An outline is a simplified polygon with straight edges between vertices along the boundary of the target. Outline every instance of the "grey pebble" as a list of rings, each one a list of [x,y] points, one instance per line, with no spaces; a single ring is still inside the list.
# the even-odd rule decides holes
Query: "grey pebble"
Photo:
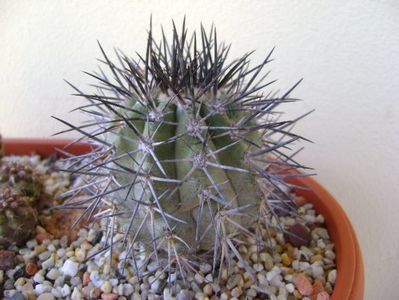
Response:
[[[20,292],[16,292],[13,296],[11,296],[10,300],[25,300],[25,299],[24,295]]]
[[[3,289],[8,290],[13,289],[14,287],[14,283],[15,283],[13,279],[10,279],[6,280],[3,286]]]

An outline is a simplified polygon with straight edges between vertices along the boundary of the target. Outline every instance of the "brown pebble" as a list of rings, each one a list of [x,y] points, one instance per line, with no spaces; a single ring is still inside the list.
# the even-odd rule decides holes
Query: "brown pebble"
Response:
[[[85,211],[81,209],[74,209],[67,213],[61,210],[57,210],[53,211],[51,218],[44,220],[44,226],[46,231],[52,235],[57,238],[61,238],[62,236],[67,235],[69,241],[73,241],[77,239],[79,230],[81,228],[86,224],[87,217],[82,218],[78,224],[75,224],[75,222],[82,214]],[[78,202],[84,199],[85,196],[77,196],[68,198],[64,204],[68,204],[72,205],[74,202]]]
[[[306,226],[299,223],[295,223],[294,225],[290,226],[285,234],[285,238],[294,246],[297,247],[304,246],[308,246],[311,240],[311,234],[307,227]]]
[[[300,293],[300,294],[304,296],[308,296],[312,295],[313,289],[312,285],[308,278],[303,274],[298,274],[293,278],[293,282],[295,286]]]
[[[16,253],[12,251],[4,250],[0,250],[0,270],[4,270],[4,271],[15,268],[16,263]]]
[[[311,300],[317,300],[318,295],[322,292],[325,292],[323,281],[319,278],[315,280],[313,284],[313,291],[311,296]]]
[[[120,297],[116,294],[112,293],[102,293],[101,295],[101,299],[104,300],[116,300]]]
[[[24,263],[24,259],[22,255],[16,255],[16,259],[18,263]]]
[[[34,262],[30,262],[26,264],[25,268],[25,272],[30,276],[31,276],[35,275],[38,270],[38,268],[37,264],[33,263]]]
[[[296,196],[294,200],[295,204],[299,206],[303,206],[304,205],[308,202],[306,198],[302,196]]]
[[[286,267],[287,265],[287,267],[291,265],[292,261],[292,259],[286,254],[288,253],[283,253],[281,256],[282,262]]]
[[[36,239],[38,243],[42,243],[44,240],[52,238],[51,237],[51,235],[49,233],[45,232],[41,232],[37,234],[36,233],[35,239]]]
[[[83,275],[82,280],[83,286],[89,285],[88,284],[90,281],[90,274],[89,272],[85,272]]]

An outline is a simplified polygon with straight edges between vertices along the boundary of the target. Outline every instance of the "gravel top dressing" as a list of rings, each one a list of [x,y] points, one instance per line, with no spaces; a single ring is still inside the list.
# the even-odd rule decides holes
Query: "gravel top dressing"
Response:
[[[324,217],[316,212],[306,199],[297,197],[299,219],[282,214],[278,217],[281,223],[293,235],[285,235],[275,229],[262,227],[259,233],[271,247],[262,249],[256,241],[246,236],[238,237],[235,247],[244,260],[238,260],[237,256],[225,258],[229,267],[212,272],[212,259],[197,266],[199,271],[195,271],[184,280],[175,273],[169,273],[166,260],[160,258],[159,262],[149,258],[149,254],[139,245],[134,249],[135,259],[129,254],[123,241],[124,235],[114,234],[114,240],[118,241],[111,250],[107,249],[98,254],[104,248],[106,237],[102,230],[101,224],[95,223],[88,226],[83,222],[70,229],[79,214],[72,211],[49,210],[49,207],[60,203],[58,197],[72,185],[68,176],[55,170],[54,166],[57,162],[53,159],[42,160],[38,156],[24,157],[4,157],[3,161],[14,161],[30,166],[44,178],[45,191],[48,201],[39,212],[39,220],[40,226],[36,227],[35,236],[21,247],[11,246],[0,251],[0,283],[2,288],[3,298],[16,300],[29,299],[47,300],[56,299],[101,299],[105,300],[140,299],[176,299],[180,300],[199,299],[284,299],[323,300],[328,299],[334,288],[336,273],[334,246],[324,225]],[[141,270],[140,274],[135,274],[135,264]],[[249,231],[255,232],[256,228],[248,228]]]

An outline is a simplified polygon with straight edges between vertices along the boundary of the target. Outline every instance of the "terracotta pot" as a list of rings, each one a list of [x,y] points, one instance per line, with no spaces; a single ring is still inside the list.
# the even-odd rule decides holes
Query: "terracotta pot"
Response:
[[[336,285],[331,300],[362,300],[364,293],[364,270],[362,258],[358,242],[351,224],[348,218],[343,210],[336,200],[321,186],[311,178],[300,177],[288,180],[293,184],[307,186],[312,190],[296,190],[298,194],[303,196],[310,202],[314,204],[316,210],[324,215],[329,232],[336,248],[337,270],[337,278]],[[50,139],[4,139],[5,154],[15,154],[19,155],[36,153],[42,156],[47,156],[56,153],[56,147],[61,149],[70,142],[66,140]],[[75,154],[81,154],[90,150],[90,146],[86,144],[75,144],[68,148],[68,152]]]
[[[324,188],[311,178],[307,177],[297,177],[289,180],[289,182],[297,185],[310,187],[310,190],[297,189],[296,193],[304,197],[314,205],[315,209],[325,217],[327,229],[328,229],[332,240],[335,245],[337,269],[337,279],[335,288],[331,300],[362,300],[364,296],[364,270],[362,256],[356,236],[352,226],[347,216],[337,201]]]

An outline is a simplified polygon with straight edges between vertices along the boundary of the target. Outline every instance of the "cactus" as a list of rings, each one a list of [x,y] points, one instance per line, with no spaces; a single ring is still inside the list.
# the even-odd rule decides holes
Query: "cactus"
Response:
[[[96,92],[86,93],[69,83],[79,96],[87,100],[86,104],[76,109],[90,116],[93,120],[81,125],[74,125],[64,120],[54,117],[69,127],[66,131],[75,131],[83,136],[76,141],[85,140],[93,145],[92,153],[65,158],[70,164],[69,171],[87,176],[84,185],[69,192],[90,194],[86,199],[65,205],[64,208],[85,208],[84,215],[92,219],[106,219],[108,234],[108,248],[122,239],[134,261],[137,247],[143,247],[149,253],[147,258],[165,262],[165,268],[176,270],[183,277],[202,260],[213,260],[213,270],[228,265],[229,257],[236,256],[251,273],[249,267],[242,259],[236,249],[242,235],[258,240],[260,246],[269,246],[259,233],[247,230],[250,224],[286,230],[273,220],[278,212],[295,214],[295,206],[289,193],[290,185],[283,180],[293,175],[292,170],[306,168],[294,159],[296,152],[291,150],[290,145],[303,138],[291,132],[293,125],[306,114],[294,120],[280,121],[278,110],[283,104],[296,101],[290,94],[299,82],[280,96],[263,91],[274,82],[261,73],[271,60],[272,50],[260,65],[249,67],[250,53],[228,63],[227,57],[230,47],[218,43],[216,31],[213,25],[209,33],[202,27],[198,39],[195,32],[189,38],[184,22],[180,33],[173,24],[173,42],[169,43],[164,32],[160,43],[154,41],[150,27],[145,54],[135,60],[116,50],[118,64],[112,62],[99,43],[107,71],[86,73],[96,80]],[[119,240],[114,238],[115,233],[124,233]]]
[[[37,212],[30,204],[31,198],[24,195],[17,189],[10,187],[4,187],[0,187],[0,247],[6,248],[13,244],[21,245],[33,236],[38,220]]]
[[[6,248],[13,244],[21,245],[29,239],[35,232],[36,226],[38,222],[38,216],[37,207],[40,206],[40,201],[43,197],[43,185],[42,180],[38,174],[36,174],[32,168],[24,163],[8,159],[2,157],[3,144],[0,135],[0,248]]]
[[[19,191],[21,195],[27,196],[27,200],[30,204],[34,204],[38,203],[41,198],[43,194],[43,184],[41,179],[39,175],[35,173],[33,169],[29,166],[23,163],[15,161],[3,161],[0,166],[0,186],[7,186],[12,187]]]

